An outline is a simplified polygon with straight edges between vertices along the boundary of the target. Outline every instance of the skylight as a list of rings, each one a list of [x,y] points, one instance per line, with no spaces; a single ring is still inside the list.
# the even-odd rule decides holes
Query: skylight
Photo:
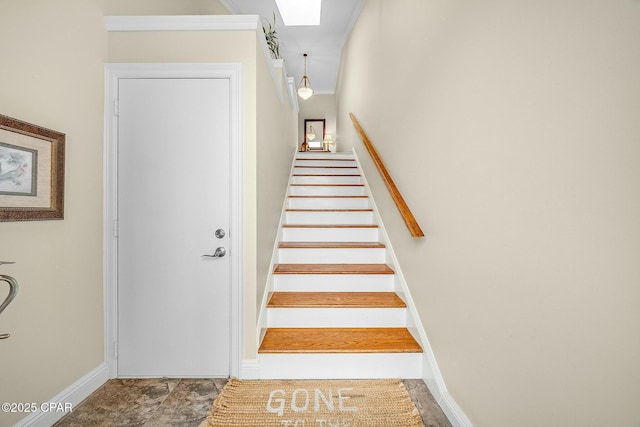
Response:
[[[285,26],[305,26],[320,25],[321,5],[321,0],[275,0]]]

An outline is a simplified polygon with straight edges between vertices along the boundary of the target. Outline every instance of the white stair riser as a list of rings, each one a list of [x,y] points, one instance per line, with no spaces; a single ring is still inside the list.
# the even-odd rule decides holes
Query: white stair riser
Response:
[[[406,308],[269,308],[267,312],[268,318],[268,327],[277,328],[327,328],[338,327],[342,328],[375,327],[406,327]]]
[[[286,242],[379,242],[378,228],[300,228],[284,227],[282,230],[282,240]]]
[[[312,159],[306,160],[302,159],[300,160],[296,160],[294,166],[317,166],[328,167],[326,166],[335,167],[352,167],[357,166],[355,160],[318,160]]]
[[[335,173],[337,174],[360,175],[360,172],[358,168],[336,168],[328,167],[330,168],[307,167],[294,167],[294,174],[315,174],[322,175]]]
[[[292,197],[288,199],[288,208],[293,209],[361,209],[370,208],[369,199],[364,197],[358,198],[300,198]]]
[[[385,263],[385,248],[280,248],[278,251],[278,262],[284,264],[294,264],[298,263],[303,264],[337,264],[344,263],[367,264],[378,264]]]
[[[394,292],[394,275],[375,274],[371,275],[363,274],[359,275],[345,274],[274,274],[274,291],[309,292]]]
[[[320,175],[312,176],[308,176],[293,176],[291,181],[295,184],[361,184],[362,180],[360,176],[356,175],[344,176],[326,176]]]
[[[395,353],[321,354],[259,354],[260,379],[360,379],[395,378],[418,379],[422,378],[422,364],[423,355],[419,353]]]
[[[354,159],[353,153],[337,153],[315,152],[298,152],[296,156],[295,155],[296,159],[317,158],[326,158],[330,160],[341,159]]]
[[[329,195],[345,195],[349,196],[358,195],[365,195],[364,191],[364,187],[360,186],[324,186],[290,186],[290,195],[320,195],[324,196]]]
[[[361,212],[357,211],[349,212],[336,212],[332,211],[322,212],[314,212],[304,211],[298,212],[290,211],[285,213],[285,224],[316,224],[320,225],[329,224],[354,224],[369,225],[374,224],[374,217],[373,212]]]

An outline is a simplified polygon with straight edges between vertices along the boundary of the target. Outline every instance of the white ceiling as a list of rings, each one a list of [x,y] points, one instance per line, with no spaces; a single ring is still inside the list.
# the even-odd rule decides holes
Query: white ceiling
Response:
[[[308,53],[307,64],[307,74],[315,93],[334,93],[335,89],[340,58],[342,48],[361,10],[365,0],[322,0],[321,17],[321,24],[317,26],[299,26],[285,27],[274,0],[219,0],[234,14],[256,14],[261,16],[265,25],[267,18],[271,23],[274,11],[276,16],[276,28],[278,37],[280,41],[280,53],[285,62],[285,67],[289,75],[295,78],[296,85],[298,85],[304,73],[304,53]]]

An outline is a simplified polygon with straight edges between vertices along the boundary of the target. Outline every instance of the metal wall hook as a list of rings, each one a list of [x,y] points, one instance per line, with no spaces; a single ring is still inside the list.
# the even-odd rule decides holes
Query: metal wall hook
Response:
[[[9,293],[2,304],[0,304],[0,315],[4,310],[13,300],[17,294],[18,290],[18,283],[13,277],[5,275],[0,275],[0,281],[3,281],[9,283]],[[11,336],[8,334],[0,334],[0,340],[9,338]],[[0,261],[0,265],[7,264],[14,264],[14,262],[10,262]]]

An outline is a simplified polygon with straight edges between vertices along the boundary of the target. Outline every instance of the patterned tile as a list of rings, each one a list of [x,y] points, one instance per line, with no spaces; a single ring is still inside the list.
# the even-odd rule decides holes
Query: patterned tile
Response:
[[[451,427],[450,423],[430,392],[423,380],[403,380],[404,385],[422,417],[425,427]]]
[[[227,382],[227,379],[163,379],[111,379],[97,390],[68,415],[54,425],[57,427],[197,427],[206,416],[213,402]],[[426,427],[452,427],[422,380],[403,380],[405,386],[420,413]]]
[[[208,411],[211,407],[214,400],[226,383],[227,379],[186,379],[181,381],[177,388],[173,391],[169,397],[149,421],[145,426],[196,426],[205,419]]]

